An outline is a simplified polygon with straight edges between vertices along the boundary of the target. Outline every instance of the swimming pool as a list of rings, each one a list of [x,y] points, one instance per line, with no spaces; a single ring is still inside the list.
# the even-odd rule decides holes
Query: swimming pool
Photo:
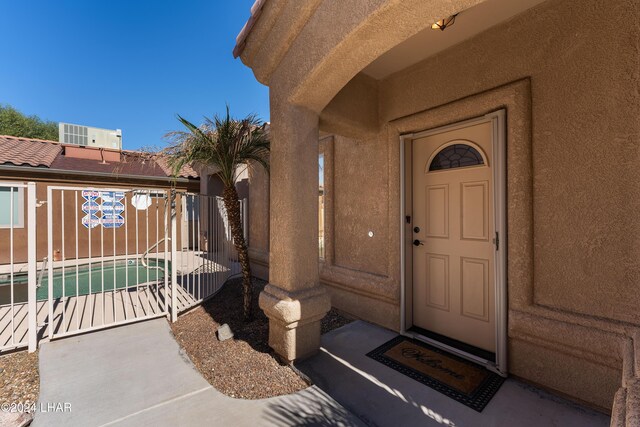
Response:
[[[115,285],[115,289],[131,288],[142,283],[164,281],[164,272],[155,267],[164,268],[164,260],[147,259],[148,267],[143,266],[140,260],[130,259],[128,260],[104,261],[104,263],[99,261],[88,264],[65,266],[64,273],[62,267],[56,267],[53,272],[53,298],[60,298],[63,294],[63,282],[65,296],[85,295],[113,290]],[[26,272],[14,273],[14,303],[27,302],[27,286],[28,280]],[[11,300],[10,275],[2,273],[0,277],[0,305],[9,304]],[[48,274],[45,270],[41,286],[36,290],[37,301],[48,299]],[[171,262],[168,262],[170,275]]]

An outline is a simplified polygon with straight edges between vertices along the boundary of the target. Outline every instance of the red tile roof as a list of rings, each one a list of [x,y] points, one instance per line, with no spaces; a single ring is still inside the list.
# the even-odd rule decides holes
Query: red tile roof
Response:
[[[164,177],[169,178],[172,174],[165,159],[151,154],[147,154],[134,151],[111,152],[117,153],[116,157],[120,161],[103,161],[90,158],[84,158],[73,155],[65,156],[65,148],[78,146],[58,143],[54,141],[0,135],[0,166],[9,164],[17,166],[37,167],[76,172],[85,172],[108,173],[115,175],[131,175],[143,177]],[[181,169],[179,178],[193,178],[198,179],[199,175],[191,166],[187,165]],[[89,147],[84,147],[83,150],[100,150],[99,148]],[[113,155],[107,156],[112,159]]]
[[[0,164],[5,164],[9,163],[18,166],[27,165],[35,167],[51,167],[51,164],[62,151],[61,145],[54,142],[44,140],[23,138],[11,136],[0,135]]]
[[[155,162],[164,172],[168,176],[172,176],[172,171],[169,165],[166,157],[159,156],[155,158]],[[184,165],[180,171],[180,177],[191,178],[198,178],[200,174],[193,169],[191,165]]]
[[[239,33],[236,38],[236,44],[232,52],[234,57],[235,58],[239,57],[242,53],[245,47],[246,40],[253,28],[257,22],[262,12],[263,7],[267,0],[255,0],[255,1],[251,8],[250,13],[251,13],[250,17],[243,27]]]

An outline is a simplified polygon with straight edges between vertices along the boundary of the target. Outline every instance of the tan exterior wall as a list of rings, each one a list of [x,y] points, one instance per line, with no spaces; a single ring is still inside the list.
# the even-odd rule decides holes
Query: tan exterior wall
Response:
[[[255,276],[268,281],[269,235],[269,177],[267,172],[261,167],[249,168],[249,203],[248,214],[249,218],[248,243],[251,262],[252,272]]]
[[[336,96],[332,101],[322,112],[320,116],[320,127],[324,132],[357,138],[362,137],[375,138],[379,128],[378,120],[379,116],[379,82],[371,77],[361,73],[353,78]]]
[[[400,179],[399,135],[461,121],[503,108],[507,109],[509,352],[509,373],[609,411],[617,389],[624,383],[623,362],[628,365],[627,349],[640,322],[640,268],[640,223],[636,219],[640,201],[638,156],[640,96],[638,91],[640,76],[640,5],[626,0],[598,1],[551,0],[448,50],[376,83],[362,75],[346,86],[322,112],[320,124],[324,131],[345,134],[321,139],[320,149],[325,153],[325,223],[326,259],[321,265],[320,279],[329,289],[333,305],[349,313],[398,331],[400,323]],[[368,106],[351,117],[349,111],[361,109],[362,100],[378,100],[377,108]],[[264,234],[249,243],[266,250]],[[616,16],[614,27],[601,25],[604,16]],[[264,220],[251,215],[252,239],[254,226]],[[258,212],[269,215],[262,200]]]
[[[336,135],[321,139],[320,149],[324,156],[325,202],[325,258],[321,264],[320,279],[327,286],[334,306],[357,317],[369,320],[397,331],[400,325],[399,290],[399,275],[395,277],[389,273],[395,260],[389,253],[399,254],[389,244],[390,217],[388,192],[389,178],[387,150],[387,142],[377,136],[369,139],[356,140]]]
[[[638,118],[638,9],[626,1],[583,1],[579,7],[572,1],[551,0],[506,24],[496,27],[473,39],[381,82],[380,106],[382,123],[425,110],[523,78],[530,78],[534,193],[535,279],[534,300],[539,305],[640,324],[640,293],[628,293],[640,280],[637,261],[640,257],[639,222],[631,221],[640,206],[636,147],[640,133]],[[613,12],[619,17],[614,30],[596,25],[602,17]]]
[[[333,215],[334,223],[334,265],[382,276],[389,275],[387,239],[389,226],[388,219],[388,202],[387,198],[388,168],[376,168],[375,165],[384,165],[387,161],[385,146],[387,141],[377,139],[361,141],[336,136],[334,140],[334,169],[326,172],[333,174],[334,180],[333,188],[334,194],[332,213],[327,211],[327,215]],[[370,231],[374,236],[369,237]]]

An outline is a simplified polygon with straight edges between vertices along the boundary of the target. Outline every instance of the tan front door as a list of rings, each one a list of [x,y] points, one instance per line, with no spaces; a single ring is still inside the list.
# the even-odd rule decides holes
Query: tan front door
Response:
[[[493,197],[493,181],[490,161],[492,157],[492,124],[488,122],[414,139],[412,144],[413,202],[413,325],[491,352],[496,352],[494,256],[495,252],[494,239],[495,235]]]

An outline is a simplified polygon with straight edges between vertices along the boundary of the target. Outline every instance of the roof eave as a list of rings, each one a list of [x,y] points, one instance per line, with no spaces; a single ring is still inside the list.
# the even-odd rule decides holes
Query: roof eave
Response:
[[[247,38],[256,24],[261,14],[263,7],[267,0],[256,0],[251,8],[251,16],[245,24],[236,38],[236,44],[233,50],[233,54],[234,58],[238,58],[243,53],[246,43]]]
[[[25,165],[18,166],[10,164],[0,165],[0,172],[17,171],[15,170],[25,171],[29,170],[52,175],[64,175],[85,176],[105,178],[116,178],[130,180],[137,180],[186,183],[199,180],[199,178],[187,177],[189,178],[182,177],[176,178],[167,176],[167,177],[143,175],[121,174],[116,174],[100,172],[91,172],[49,168],[24,166]]]

